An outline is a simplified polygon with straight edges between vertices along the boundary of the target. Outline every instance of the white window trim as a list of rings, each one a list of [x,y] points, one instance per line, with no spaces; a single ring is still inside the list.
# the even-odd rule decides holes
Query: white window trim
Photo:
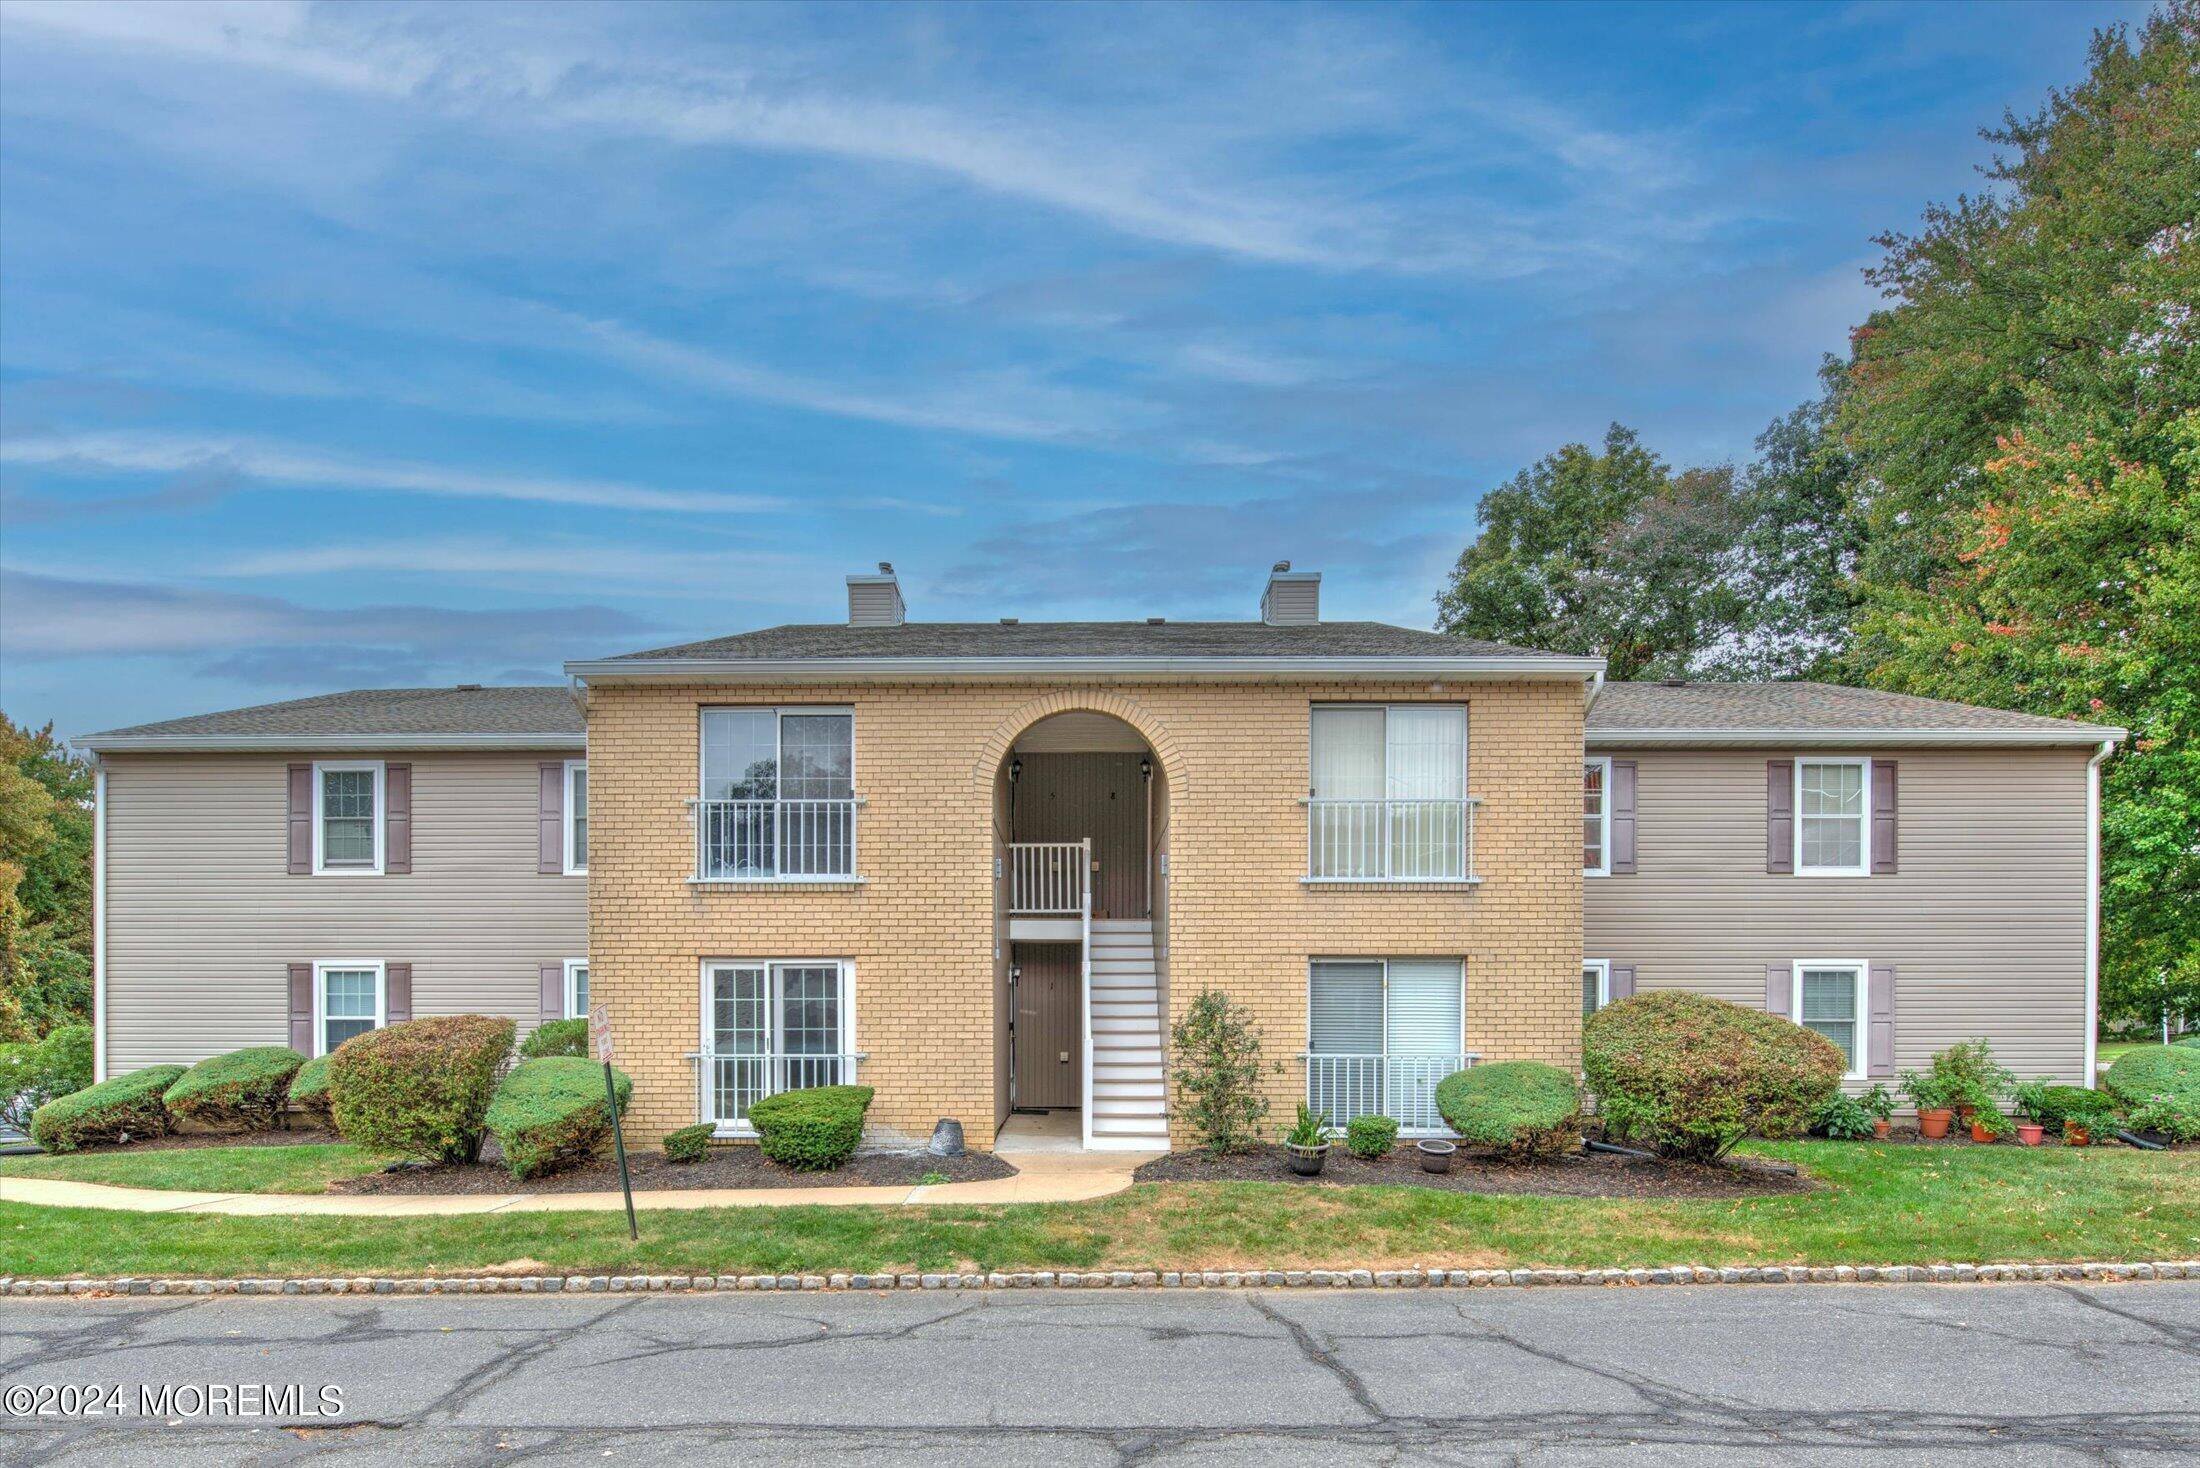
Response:
[[[562,820],[562,853],[564,873],[568,875],[586,875],[588,870],[586,860],[576,864],[574,858],[576,843],[574,835],[575,822],[577,814],[574,790],[576,772],[586,774],[589,762],[585,759],[565,760],[563,773]]]
[[[386,773],[383,761],[316,761],[312,767],[313,870],[315,875],[338,876],[380,876],[384,874],[386,834]],[[371,866],[328,866],[325,861],[325,789],[324,772],[341,772],[368,771],[373,775],[373,858]]]
[[[1610,876],[1613,802],[1612,757],[1584,756],[1583,767],[1598,766],[1602,770],[1599,848],[1600,864],[1595,868],[1583,867],[1583,876],[1600,878]]]
[[[1798,756],[1794,762],[1791,802],[1793,853],[1792,865],[1796,876],[1844,878],[1870,877],[1872,862],[1872,761],[1867,757],[1841,756]],[[1859,865],[1852,867],[1807,867],[1803,859],[1804,814],[1802,797],[1804,769],[1812,765],[1845,765],[1857,768],[1861,775],[1862,812],[1860,816]]]
[[[326,1002],[325,979],[328,972],[371,970],[375,977],[375,1002],[374,1029],[381,1029],[387,1024],[387,979],[385,962],[378,959],[330,959],[314,961],[314,1015],[313,1054],[317,1057],[328,1053],[326,1042]]]
[[[839,997],[842,1055],[854,1057],[859,1064],[865,1058],[857,1041],[856,966],[853,960],[827,957],[775,957],[767,958],[719,956],[702,959],[699,965],[699,1018],[697,1064],[696,1120],[713,1123],[715,1137],[753,1139],[757,1134],[751,1123],[728,1121],[710,1117],[710,1050],[712,1035],[712,969],[720,967],[814,967],[837,966],[840,976]]]
[[[1597,994],[1597,1007],[1599,1011],[1610,1004],[1610,960],[1585,959],[1580,964],[1582,971],[1594,970],[1598,973]]]
[[[586,957],[565,959],[563,966],[563,1006],[565,1017],[586,1019],[588,1015],[585,1010],[576,1007],[577,989],[576,981],[578,974],[588,969],[589,961]]]
[[[1789,1018],[1803,1028],[1802,1001],[1803,975],[1805,971],[1849,970],[1855,986],[1855,1021],[1856,1035],[1854,1068],[1844,1074],[1843,1081],[1864,1080],[1870,1072],[1869,963],[1864,960],[1842,959],[1800,959],[1793,963]]]

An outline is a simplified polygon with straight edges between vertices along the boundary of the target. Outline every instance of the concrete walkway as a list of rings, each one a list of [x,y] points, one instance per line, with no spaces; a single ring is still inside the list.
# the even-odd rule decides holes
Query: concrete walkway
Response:
[[[0,1202],[158,1213],[380,1217],[463,1215],[518,1212],[623,1210],[619,1192],[462,1195],[338,1195],[194,1192],[146,1189],[52,1179],[0,1175]],[[1021,1154],[1014,1161],[1020,1172],[1009,1178],[925,1186],[647,1190],[634,1193],[635,1208],[655,1210],[756,1207],[957,1205],[1085,1201],[1128,1189],[1137,1166],[1159,1154],[1118,1152]]]

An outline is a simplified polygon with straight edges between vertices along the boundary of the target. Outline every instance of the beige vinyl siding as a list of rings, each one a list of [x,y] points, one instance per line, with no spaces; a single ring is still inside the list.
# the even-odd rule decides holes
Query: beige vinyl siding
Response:
[[[565,755],[410,752],[387,757],[413,766],[413,869],[411,875],[319,877],[286,873],[286,767],[295,759],[278,755],[111,755],[102,760],[107,773],[107,1061],[110,1074],[165,1062],[186,1063],[244,1045],[289,1043],[286,964],[323,959],[372,959],[413,964],[413,1014],[498,1012],[530,1027],[539,1017],[540,966],[586,955],[586,877],[537,875],[537,765]]]
[[[1895,1069],[1921,1068],[1935,1049],[1983,1034],[2019,1076],[2081,1081],[2084,1066],[2087,905],[2086,751],[2074,750],[1872,751],[1899,766],[1899,872],[1858,878],[1798,877],[1765,873],[1766,762],[1813,751],[1592,750],[1638,762],[1638,874],[1585,879],[1585,958],[1635,965],[1637,989],[1688,988],[1759,1008],[1765,1004],[1767,965],[1799,959],[1858,960],[1897,968]]]

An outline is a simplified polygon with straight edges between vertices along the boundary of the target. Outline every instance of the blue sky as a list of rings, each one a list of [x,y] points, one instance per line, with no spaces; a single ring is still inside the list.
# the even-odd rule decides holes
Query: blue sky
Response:
[[[840,576],[892,558],[919,618],[1249,617],[1270,560],[1325,571],[1325,612],[1423,625],[1482,491],[1549,450],[1623,420],[1676,463],[1744,457],[1765,423],[1811,393],[1815,366],[1869,306],[1870,237],[1977,183],[1978,127],[2082,75],[2088,32],[2143,5],[1490,7],[336,6],[5,0],[0,35],[0,708],[71,732],[354,686],[555,679],[561,660],[841,613]]]

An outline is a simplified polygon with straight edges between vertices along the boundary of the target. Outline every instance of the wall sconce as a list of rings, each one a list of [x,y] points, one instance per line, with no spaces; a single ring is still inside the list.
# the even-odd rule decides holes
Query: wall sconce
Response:
[[[1142,780],[1150,781],[1152,774],[1152,762],[1150,757],[1142,756],[1139,765]]]
[[[1019,755],[1011,759],[1008,769],[1008,774],[1012,785],[1019,781],[1022,769],[1022,762]]]

